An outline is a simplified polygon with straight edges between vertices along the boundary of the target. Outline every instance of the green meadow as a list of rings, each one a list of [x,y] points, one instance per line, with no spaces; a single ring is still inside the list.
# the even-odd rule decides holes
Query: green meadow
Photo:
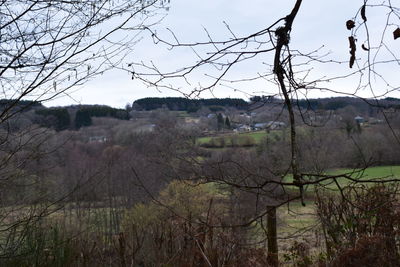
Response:
[[[213,146],[223,148],[221,147],[234,146],[252,146],[260,144],[267,136],[271,138],[276,138],[281,135],[281,131],[272,131],[268,132],[264,131],[253,131],[255,132],[238,133],[230,134],[226,134],[214,136],[201,137],[197,139],[197,144],[201,146]]]

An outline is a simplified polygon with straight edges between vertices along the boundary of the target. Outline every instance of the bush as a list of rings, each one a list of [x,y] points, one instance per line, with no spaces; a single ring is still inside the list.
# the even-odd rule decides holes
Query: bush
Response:
[[[215,227],[211,225],[228,225],[232,223],[227,213],[223,197],[213,192],[212,188],[207,185],[197,185],[193,183],[177,181],[173,181],[166,189],[162,191],[156,201],[148,204],[138,204],[126,213],[123,223],[123,228],[128,247],[133,248],[130,261],[136,266],[161,266],[167,262],[171,266],[230,266],[234,267],[245,266],[267,266],[265,249],[248,246],[236,245],[240,243],[246,243],[245,233],[242,229],[227,227]]]
[[[256,145],[255,141],[252,137],[248,136],[243,136],[241,139],[241,145],[244,147],[251,147]]]
[[[341,252],[336,256],[331,265],[333,267],[355,267],[360,266],[364,267],[387,266],[398,266],[399,262],[399,258],[396,252],[393,251],[392,242],[391,238],[380,236],[364,236],[359,239],[354,247],[350,247]]]
[[[48,266],[70,266],[74,256],[78,255],[78,253],[73,247],[70,240],[66,240],[59,228],[55,227],[44,227],[38,224],[27,225],[23,230],[23,235],[15,235],[14,238],[9,239],[8,242],[15,243],[15,248],[18,248],[7,252],[6,254],[2,253],[0,261],[0,266],[16,267],[41,266],[45,267]],[[14,246],[9,244],[10,248]]]
[[[350,265],[359,262],[368,262],[373,263],[385,259],[390,262],[400,262],[399,251],[400,253],[400,247],[397,241],[400,237],[400,217],[399,202],[397,198],[397,187],[394,185],[387,186],[381,185],[377,185],[372,187],[363,186],[355,187],[350,187],[343,190],[341,198],[333,194],[329,194],[325,191],[317,192],[317,213],[322,226],[326,244],[328,256],[332,259],[334,263],[348,262],[350,264],[345,266],[368,266],[366,265]],[[370,261],[363,261],[370,257]]]

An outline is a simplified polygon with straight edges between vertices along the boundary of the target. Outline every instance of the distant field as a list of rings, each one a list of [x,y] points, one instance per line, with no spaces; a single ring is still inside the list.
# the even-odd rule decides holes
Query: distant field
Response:
[[[355,174],[352,176],[354,177],[362,176],[363,179],[367,179],[386,178],[400,178],[400,166],[378,166],[376,167],[372,167],[368,168],[364,171],[363,172],[358,174],[359,175]],[[353,171],[352,169],[336,169],[338,170],[333,170],[327,173],[332,174],[349,173]]]
[[[396,179],[400,179],[400,166],[378,166],[376,167],[370,167],[365,170],[361,171],[360,169],[339,169],[329,170],[325,173],[328,175],[338,175],[343,174],[350,175],[351,178],[359,180],[359,181],[376,180],[387,179],[385,180]],[[333,190],[337,189],[337,187],[333,180],[329,180],[322,183],[328,188]],[[337,178],[339,185],[344,186],[348,185],[352,183],[352,181],[348,179],[343,177],[344,178]],[[306,189],[307,192],[312,192],[314,187],[313,185],[309,185]],[[287,175],[284,180],[291,183],[292,175]],[[296,188],[293,186],[288,186],[288,188]]]
[[[400,166],[378,166],[376,167],[370,167],[364,170],[350,169],[339,169],[328,171],[327,174],[336,175],[345,174],[350,175],[351,178],[356,179],[361,181],[374,180],[381,180],[400,179]],[[345,186],[353,182],[349,179],[343,178],[339,178],[338,181],[341,186]],[[333,182],[329,186],[329,188],[336,188],[336,186]]]
[[[197,139],[197,144],[200,145],[209,144],[213,142],[218,146],[222,146],[221,141],[222,138],[225,146],[232,146],[232,139],[234,143],[236,141],[238,146],[243,146],[251,144],[254,145],[260,144],[264,138],[268,136],[273,137],[281,133],[278,131],[271,131],[268,133],[265,131],[255,131],[257,132],[235,133],[217,136],[202,137]]]
[[[239,136],[247,136],[254,139],[254,140],[258,145],[267,135],[271,135],[270,136],[275,134],[275,132],[271,131],[272,132],[268,133],[265,131],[259,131],[255,132],[243,133],[239,134]]]
[[[302,238],[312,247],[317,248],[319,247],[318,239],[322,239],[322,235],[317,238],[317,232],[314,230],[318,229],[318,219],[316,213],[316,206],[311,196],[313,191],[312,187],[309,187],[307,191],[308,199],[306,198],[305,202],[306,206],[302,206],[300,201],[294,201],[287,205],[278,208],[278,220],[279,224],[278,229],[278,236],[283,239],[279,244],[281,250],[285,251],[290,244],[290,242],[300,233],[302,234]],[[393,179],[397,178],[400,179],[400,166],[380,166],[376,167],[370,167],[363,172],[352,175],[353,178],[359,178],[360,180],[381,179]],[[337,169],[326,172],[329,174],[336,175],[344,173],[350,173],[354,171],[353,169]],[[348,185],[350,182],[346,179],[338,179],[339,184],[343,186]],[[326,187],[333,190],[336,188],[336,184],[330,184]],[[290,181],[291,177],[287,177],[288,181]]]
[[[174,116],[182,118],[190,117],[190,114],[188,112],[184,111],[170,111],[170,113],[174,114]]]
[[[318,227],[318,221],[316,213],[316,206],[313,199],[313,190],[310,186],[307,191],[305,202],[306,206],[304,208],[299,200],[291,202],[278,208],[277,212],[278,218],[278,236],[282,239],[279,245],[282,253],[288,250],[289,245],[291,245],[294,237],[295,239],[300,233],[303,239],[310,244],[310,246],[315,248],[319,247],[318,243],[322,236],[318,236],[320,233],[315,232]],[[355,173],[352,177],[355,178],[360,178],[361,180],[374,179],[383,179],[400,178],[400,166],[380,166],[376,167],[371,167],[362,172]],[[335,169],[327,172],[328,174],[337,175],[344,173],[351,173],[355,171],[352,169]],[[337,179],[342,186],[349,184],[349,181],[345,179]],[[327,187],[331,189],[335,188],[335,184],[329,184]],[[214,185],[211,186],[215,186],[214,191],[218,192],[219,189]],[[287,181],[291,181],[291,177],[287,176]],[[297,190],[295,188],[290,189]]]

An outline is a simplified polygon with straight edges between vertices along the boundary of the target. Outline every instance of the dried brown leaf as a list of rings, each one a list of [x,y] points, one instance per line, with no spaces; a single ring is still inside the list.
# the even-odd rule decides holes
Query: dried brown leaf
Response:
[[[365,23],[367,20],[365,13],[366,9],[366,5],[363,5],[361,9],[361,16]]]
[[[395,40],[400,37],[400,28],[398,28],[393,32],[394,38]]]
[[[352,20],[348,20],[346,23],[346,27],[349,31],[350,30],[355,27],[355,22]]]
[[[350,53],[351,55],[349,63],[349,67],[352,68],[354,64],[356,56],[355,57],[356,47],[356,43],[355,45],[356,40],[353,36],[349,36],[351,37],[348,37],[350,49]]]

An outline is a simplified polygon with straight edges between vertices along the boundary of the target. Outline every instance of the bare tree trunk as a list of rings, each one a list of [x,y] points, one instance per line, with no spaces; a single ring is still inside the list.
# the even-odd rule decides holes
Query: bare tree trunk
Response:
[[[300,190],[300,195],[302,200],[302,204],[304,205],[303,196],[303,188],[301,182],[301,176],[299,172],[299,168],[297,158],[297,142],[294,111],[291,98],[289,93],[296,90],[297,85],[293,83],[293,72],[291,68],[291,60],[289,55],[288,60],[289,64],[285,70],[285,59],[282,59],[282,49],[289,46],[290,34],[293,22],[299,10],[303,0],[297,0],[295,5],[290,14],[285,19],[285,26],[278,28],[275,33],[277,37],[277,42],[274,61],[274,72],[280,85],[280,89],[283,95],[288,111],[290,123],[290,134],[291,156],[291,167],[294,181],[298,186]],[[288,88],[285,82],[285,77],[288,78]]]
[[[268,210],[267,215],[267,224],[268,246],[268,254],[267,259],[268,263],[272,266],[278,266],[279,264],[278,253],[277,232],[276,208],[275,206],[268,206],[267,209]]]
[[[289,93],[291,88],[287,88],[285,81],[285,77],[289,76],[289,87],[293,86],[290,81],[292,71],[289,63],[289,70],[285,70],[284,63],[282,58],[282,49],[288,46],[290,38],[290,33],[292,29],[292,25],[302,3],[302,0],[297,0],[290,14],[285,19],[285,26],[278,28],[275,33],[277,37],[277,42],[274,61],[274,73],[276,74],[280,87],[281,92],[283,93],[286,105],[288,109],[290,124],[291,166],[294,182],[298,184],[303,205],[304,205],[303,196],[303,192],[301,182],[301,176],[299,173],[299,168],[297,158],[297,142],[294,111]],[[268,263],[272,266],[279,266],[277,235],[276,208],[275,206],[268,206],[267,219],[268,243]],[[290,64],[290,58],[289,59]]]

